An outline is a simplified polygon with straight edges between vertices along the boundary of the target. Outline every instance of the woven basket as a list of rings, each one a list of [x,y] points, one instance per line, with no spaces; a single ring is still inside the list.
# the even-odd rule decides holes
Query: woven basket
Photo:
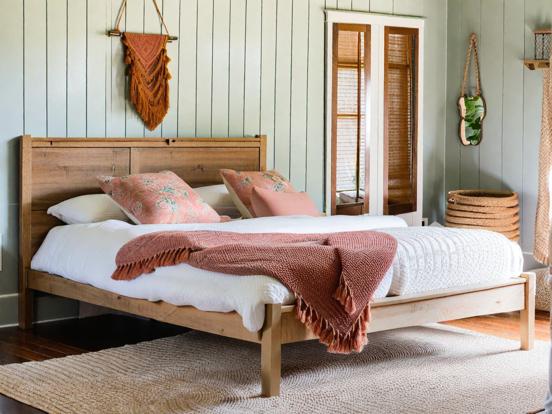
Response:
[[[475,190],[458,190],[448,192],[447,205],[446,224],[448,227],[482,229],[499,232],[503,234],[511,240],[518,241],[520,236],[519,199],[517,193],[499,191]]]

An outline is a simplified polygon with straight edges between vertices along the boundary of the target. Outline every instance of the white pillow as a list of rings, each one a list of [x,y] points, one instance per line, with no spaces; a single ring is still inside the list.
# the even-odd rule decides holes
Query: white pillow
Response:
[[[128,221],[127,215],[121,209],[107,194],[90,194],[71,198],[49,208],[46,212],[55,217],[68,224],[82,224],[98,222],[112,219],[117,220]]]
[[[231,196],[227,188],[224,184],[217,184],[219,185],[214,185],[199,187],[193,189],[202,199],[220,214],[227,215],[234,218],[241,216],[238,209],[235,205]]]

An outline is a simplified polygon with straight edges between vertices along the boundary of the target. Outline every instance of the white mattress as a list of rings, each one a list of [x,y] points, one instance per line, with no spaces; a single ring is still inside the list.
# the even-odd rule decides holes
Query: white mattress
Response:
[[[224,312],[237,311],[242,317],[244,325],[249,331],[258,331],[262,326],[264,318],[264,305],[268,303],[290,304],[294,302],[294,295],[278,281],[268,276],[241,276],[229,275],[197,269],[185,264],[157,269],[154,273],[142,276],[132,281],[115,281],[110,277],[115,269],[115,256],[122,245],[134,238],[144,234],[164,230],[215,230],[254,233],[270,232],[289,233],[318,233],[363,230],[391,227],[406,227],[405,221],[397,217],[349,216],[327,217],[270,217],[211,224],[149,225],[135,225],[120,221],[112,220],[99,223],[68,225],[53,228],[32,260],[31,267],[36,270],[52,273],[73,280],[126,296],[154,301],[160,300],[176,305],[190,305],[202,310]],[[380,299],[388,294],[391,284],[392,272],[390,270],[374,295]]]
[[[264,305],[268,303],[292,304],[294,300],[292,293],[275,279],[265,276],[238,276],[206,271],[184,264],[156,269],[154,273],[129,281],[115,281],[110,277],[115,268],[115,255],[123,244],[139,235],[162,230],[219,230],[241,232],[317,233],[376,229],[392,235],[398,239],[397,253],[392,265],[375,294],[375,299],[391,295],[403,295],[505,280],[522,272],[523,257],[519,246],[497,233],[479,230],[467,230],[432,227],[406,227],[406,223],[398,217],[344,216],[327,217],[270,217],[211,224],[156,225],[138,225],[112,220],[100,223],[60,226],[51,230],[30,264],[33,269],[52,273],[122,295],[154,301],[162,300],[175,305],[190,305],[202,310],[224,312],[237,311],[242,317],[244,325],[249,331],[257,331],[262,327],[264,316]]]

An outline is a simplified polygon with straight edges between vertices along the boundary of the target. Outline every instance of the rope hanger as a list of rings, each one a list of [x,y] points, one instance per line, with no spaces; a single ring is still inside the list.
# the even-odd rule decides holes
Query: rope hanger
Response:
[[[466,91],[468,84],[468,76],[471,60],[471,54],[473,49],[475,70],[476,86],[476,96],[481,96],[480,73],[478,54],[477,39],[477,35],[473,32],[470,37],[470,42],[467,51],[462,85],[461,92],[461,96],[466,96]]]
[[[115,28],[107,32],[107,35],[111,37],[121,37],[122,33],[119,28],[124,14],[127,6],[127,0],[122,0],[122,3],[119,9],[116,19],[115,24]],[[157,14],[162,26],[162,32],[165,31],[168,37],[168,42],[179,40],[177,36],[171,36],[168,29],[158,5],[156,0],[152,0]]]

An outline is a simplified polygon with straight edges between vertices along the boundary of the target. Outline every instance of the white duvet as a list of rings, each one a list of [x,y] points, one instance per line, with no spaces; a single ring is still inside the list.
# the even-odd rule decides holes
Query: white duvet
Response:
[[[99,223],[59,226],[50,231],[30,264],[33,269],[50,273],[126,296],[154,301],[160,300],[176,305],[190,305],[205,311],[238,312],[242,317],[244,325],[249,331],[257,331],[262,327],[264,316],[264,305],[268,303],[292,304],[294,300],[293,294],[278,281],[268,276],[235,276],[197,269],[185,264],[160,268],[153,273],[130,281],[115,281],[110,277],[115,268],[115,256],[122,245],[139,235],[164,230],[216,230],[246,233],[278,232],[283,233],[318,233],[377,229],[393,235],[399,242],[394,262],[375,294],[375,298],[421,292],[442,288],[462,286],[505,279],[520,274],[522,269],[522,255],[519,246],[498,234],[484,231],[420,227],[406,227],[406,223],[398,217],[350,216],[327,217],[270,217],[211,224],[153,225],[134,225],[121,221],[111,220]]]

